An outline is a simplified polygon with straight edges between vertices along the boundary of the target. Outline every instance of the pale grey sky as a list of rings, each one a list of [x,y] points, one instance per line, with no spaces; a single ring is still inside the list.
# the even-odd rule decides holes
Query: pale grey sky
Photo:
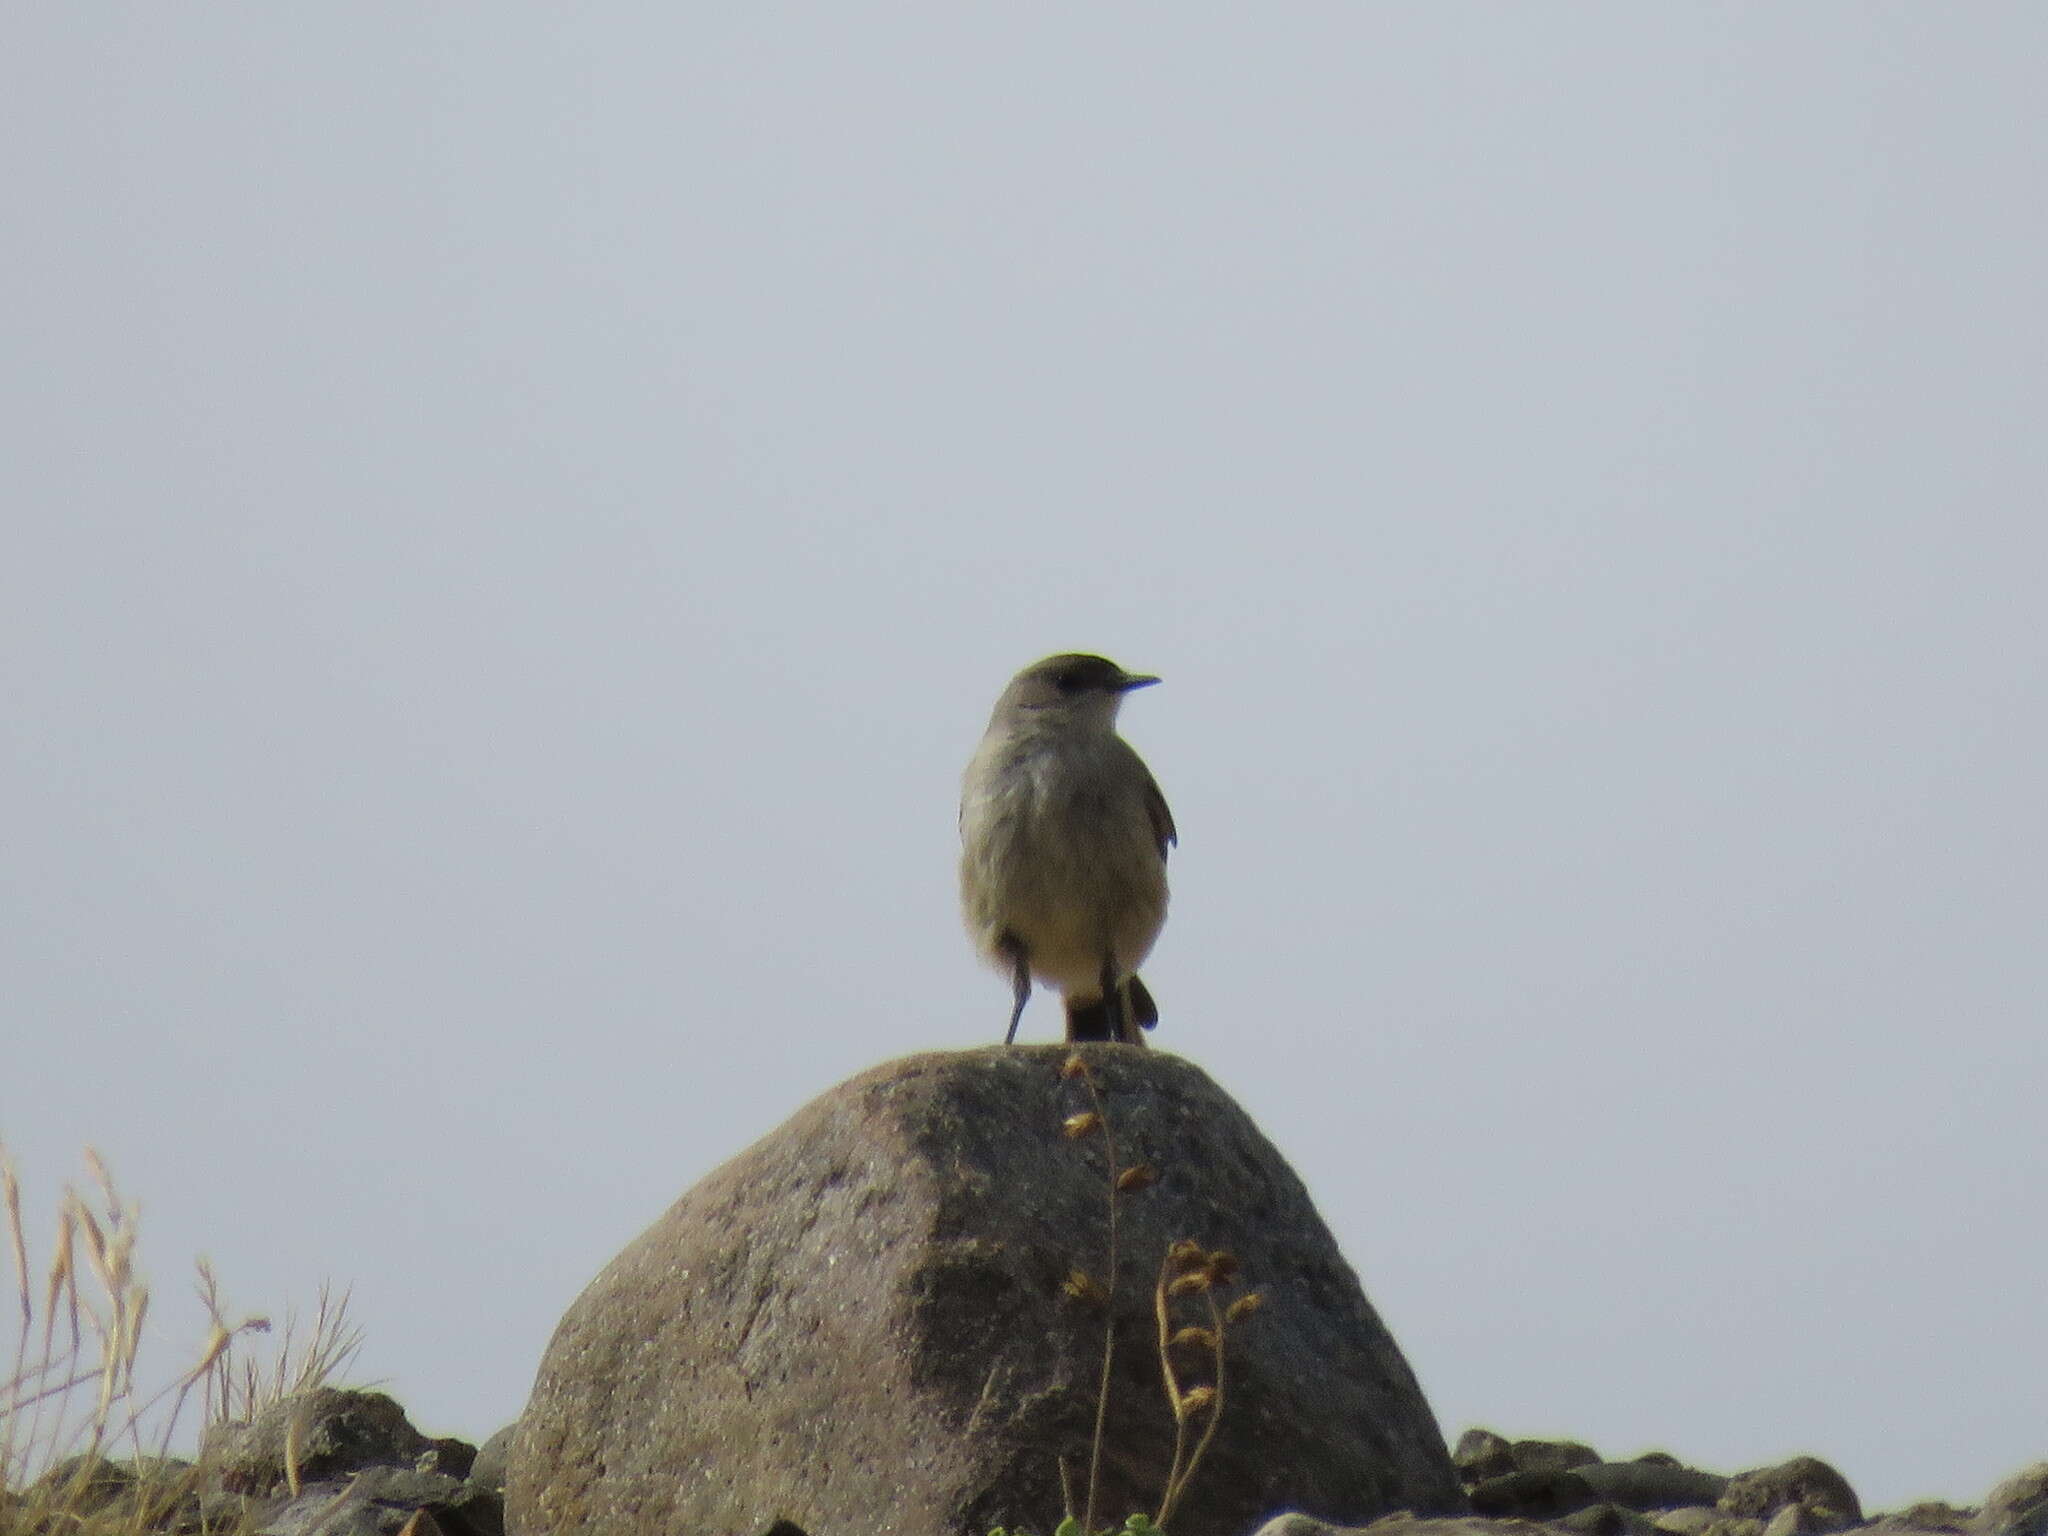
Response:
[[[0,559],[0,979],[6,1007],[0,1131],[44,1201],[94,1142],[142,1204],[163,1369],[198,1341],[185,1265],[206,1250],[244,1306],[306,1305],[323,1277],[353,1284],[364,1358],[430,1432],[483,1436],[518,1411],[551,1326],[589,1276],[689,1183],[832,1083],[888,1055],[999,1039],[1006,988],[973,962],[953,909],[956,777],[1006,676],[1049,650],[1092,649],[1167,679],[1124,711],[1180,819],[1173,918],[1149,968],[1165,1047],[1195,1059],[1258,1115],[1311,1187],[1443,1419],[1738,1467],[1806,1450],[1835,1459],[1872,1504],[1975,1495],[2047,1449],[2043,1077],[2048,500],[2048,9],[1858,4],[1017,7],[18,6],[0,48],[5,559]]]

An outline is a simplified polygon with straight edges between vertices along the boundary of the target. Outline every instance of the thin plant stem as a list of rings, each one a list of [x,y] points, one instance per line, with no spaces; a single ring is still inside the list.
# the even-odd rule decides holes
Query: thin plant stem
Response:
[[[1206,1421],[1203,1431],[1185,1465],[1181,1466],[1181,1449],[1184,1443],[1186,1420],[1177,1418],[1174,1465],[1154,1523],[1163,1526],[1174,1511],[1220,1424],[1225,1404],[1226,1375],[1224,1343],[1226,1322],[1212,1288],[1203,1292],[1211,1315],[1213,1338],[1214,1397],[1204,1411]]]

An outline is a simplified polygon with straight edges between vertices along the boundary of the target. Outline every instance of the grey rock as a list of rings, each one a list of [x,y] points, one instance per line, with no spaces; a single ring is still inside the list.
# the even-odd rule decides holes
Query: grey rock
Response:
[[[521,1536],[642,1536],[760,1529],[779,1517],[831,1536],[964,1533],[1057,1523],[1060,1457],[1084,1483],[1103,1339],[1103,1313],[1062,1289],[1076,1267],[1103,1278],[1107,1204],[1103,1137],[1066,1140],[1060,1122],[1089,1103],[1081,1085],[1058,1076],[1070,1046],[932,1053],[882,1065],[830,1091],[691,1190],[598,1276],[566,1315],[544,1357],[511,1457],[506,1512]],[[1119,1330],[1098,1515],[1156,1509],[1175,1443],[1153,1336],[1152,1289],[1166,1248],[1182,1237],[1235,1254],[1264,1307],[1230,1331],[1228,1388],[1215,1437],[1173,1525],[1174,1536],[1236,1536],[1287,1508],[1354,1523],[1393,1510],[1456,1511],[1464,1502],[1439,1430],[1414,1378],[1294,1174],[1242,1110],[1195,1067],[1161,1051],[1102,1045],[1078,1048],[1098,1077],[1122,1167],[1154,1165],[1160,1183],[1120,1201],[1121,1260],[1112,1310]]]
[[[395,1467],[372,1467],[350,1477],[301,1486],[300,1495],[275,1502],[254,1521],[255,1536],[395,1536],[418,1511],[425,1511],[443,1536],[503,1536],[502,1502],[493,1494],[445,1474]]]
[[[1422,1517],[1406,1511],[1389,1515],[1362,1526],[1341,1526],[1298,1512],[1288,1512],[1266,1522],[1251,1536],[1528,1536],[1532,1528],[1521,1522],[1511,1524],[1478,1517]]]
[[[1575,1511],[1553,1522],[1559,1528],[1573,1532],[1580,1536],[1655,1536],[1659,1528],[1644,1514],[1614,1502],[1600,1502]]]
[[[1403,1511],[1379,1518],[1366,1525],[1340,1526],[1296,1511],[1274,1517],[1251,1536],[1530,1536],[1534,1529],[1526,1522],[1504,1522],[1476,1516],[1429,1517]]]
[[[360,1494],[380,1506],[395,1509],[400,1515],[399,1525],[413,1509],[430,1514],[444,1536],[504,1536],[505,1526],[502,1494],[471,1482],[456,1480],[440,1474],[409,1472],[402,1469],[373,1469],[358,1476]]]
[[[443,1437],[430,1440],[427,1449],[416,1458],[414,1465],[419,1470],[437,1472],[460,1479],[469,1477],[479,1452],[475,1445],[454,1437]]]
[[[165,1456],[115,1460],[79,1454],[56,1462],[35,1479],[25,1503],[64,1509],[74,1516],[119,1516],[141,1527],[170,1526],[187,1520],[197,1513],[202,1484],[193,1463]]]
[[[1768,1521],[1788,1504],[1799,1504],[1807,1512],[1798,1518],[1815,1522],[1800,1528],[1809,1531],[1838,1531],[1863,1523],[1862,1509],[1856,1494],[1839,1472],[1818,1458],[1800,1457],[1775,1466],[1747,1471],[1731,1479],[1717,1504],[1722,1513]]]
[[[1875,1536],[1907,1536],[1911,1533],[1923,1533],[1927,1536],[1968,1536],[1973,1531],[1978,1511],[1956,1507],[1941,1501],[1922,1501],[1903,1510],[1880,1515],[1863,1527]]]
[[[1461,1434],[1452,1452],[1453,1463],[1462,1481],[1468,1486],[1518,1471],[1511,1444],[1505,1437],[1486,1429],[1475,1427],[1468,1429]]]
[[[504,1488],[511,1449],[519,1426],[515,1420],[497,1431],[487,1439],[477,1453],[468,1474],[469,1480],[474,1484],[501,1494]]]
[[[1654,1522],[1660,1530],[1668,1532],[1673,1536],[1699,1536],[1714,1524],[1728,1518],[1712,1506],[1690,1505],[1659,1512]]]
[[[1972,1528],[1979,1536],[2048,1536],[2048,1462],[2040,1462],[2028,1467],[1997,1485],[1986,1498]]]
[[[1668,1459],[1657,1461],[1639,1460],[1621,1463],[1600,1463],[1575,1467],[1571,1474],[1582,1481],[1601,1499],[1638,1511],[1669,1510],[1717,1502],[1725,1491],[1729,1478],[1681,1467]]]
[[[1522,1471],[1487,1480],[1471,1489],[1469,1497],[1473,1512],[1487,1517],[1551,1520],[1598,1502],[1590,1486],[1570,1471],[1555,1469]]]
[[[1730,1516],[1715,1508],[1690,1506],[1659,1513],[1654,1522],[1658,1529],[1676,1536],[1763,1536],[1763,1521],[1754,1518]]]
[[[1805,1502],[1793,1502],[1781,1506],[1765,1524],[1764,1536],[1814,1536],[1840,1528],[1835,1522],[1839,1517],[1830,1512],[1826,1513]]]
[[[251,1521],[255,1536],[387,1536],[378,1523],[376,1508],[365,1501],[350,1499],[348,1480],[302,1484],[300,1495],[274,1501]]]
[[[288,1447],[296,1452],[296,1474],[303,1485],[371,1466],[413,1466],[438,1447],[415,1429],[395,1401],[381,1393],[322,1388],[277,1402],[247,1422],[215,1425],[205,1438],[202,1462],[215,1469],[220,1487],[225,1491],[260,1496],[272,1493],[289,1483],[286,1461]]]
[[[1274,1518],[1259,1527],[1253,1536],[1360,1536],[1366,1527],[1340,1527],[1298,1512],[1291,1512]]]
[[[1601,1458],[1595,1450],[1579,1442],[1526,1439],[1512,1442],[1511,1451],[1517,1469],[1524,1471],[1567,1471],[1600,1462]]]

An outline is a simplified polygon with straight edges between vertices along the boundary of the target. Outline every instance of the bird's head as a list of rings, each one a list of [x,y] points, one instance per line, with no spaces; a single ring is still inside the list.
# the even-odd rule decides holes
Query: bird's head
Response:
[[[996,705],[995,719],[1110,728],[1123,698],[1128,692],[1160,682],[1156,676],[1132,674],[1099,655],[1065,653],[1048,657],[1024,669],[1013,678]]]

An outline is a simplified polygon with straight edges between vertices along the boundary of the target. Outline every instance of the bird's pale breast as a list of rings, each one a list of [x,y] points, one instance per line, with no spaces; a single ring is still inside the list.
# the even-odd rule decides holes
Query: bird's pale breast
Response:
[[[1098,991],[1102,955],[1107,947],[1125,975],[1136,969],[1149,952],[1163,924],[1167,902],[1165,870],[1145,798],[1150,778],[1130,747],[1116,736],[1104,734],[1081,740],[986,740],[967,772],[962,808],[962,897],[967,923],[978,947],[997,964],[1008,964],[996,945],[1006,931],[1018,934],[1030,952],[1033,972],[1042,982],[1084,1000]]]

